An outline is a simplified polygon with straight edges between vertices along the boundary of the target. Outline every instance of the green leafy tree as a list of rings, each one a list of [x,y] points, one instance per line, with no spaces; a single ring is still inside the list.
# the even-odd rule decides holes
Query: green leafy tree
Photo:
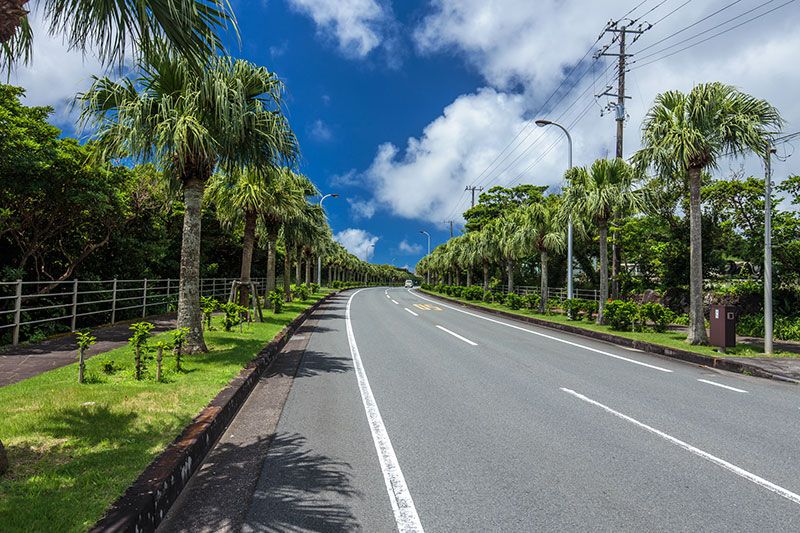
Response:
[[[466,231],[473,231],[480,230],[492,221],[519,207],[539,202],[543,199],[547,186],[537,186],[525,184],[510,188],[495,186],[480,194],[478,203],[473,207],[465,211],[463,215],[466,221]]]
[[[551,255],[563,250],[565,246],[564,226],[560,218],[560,198],[551,194],[542,202],[533,204],[524,208],[521,212],[521,230],[515,236],[519,248],[538,252],[540,263],[540,285],[539,312],[544,313],[548,295],[548,268]]]
[[[738,155],[750,151],[763,155],[771,135],[780,129],[783,122],[777,109],[764,100],[758,99],[723,83],[713,82],[695,86],[689,93],[670,91],[658,95],[643,124],[642,148],[633,158],[642,170],[650,166],[662,177],[687,181],[689,196],[690,240],[690,321],[687,341],[692,344],[707,344],[707,335],[704,324],[702,274],[701,177],[704,170],[716,168],[721,157],[728,153]]]
[[[138,160],[155,161],[163,168],[169,182],[182,188],[185,211],[181,250],[181,279],[178,303],[178,326],[190,329],[184,350],[190,353],[207,351],[203,337],[200,303],[200,265],[201,207],[205,186],[217,166],[229,170],[270,165],[295,154],[295,142],[287,143],[287,122],[280,110],[280,93],[282,85],[273,73],[246,61],[222,57],[215,58],[201,74],[194,71],[188,61],[162,48],[149,55],[147,62],[140,65],[140,75],[135,79],[112,80],[108,77],[95,79],[89,91],[78,96],[83,105],[82,122],[95,128],[97,137],[106,157],[127,156]]]
[[[79,331],[75,333],[79,352],[79,368],[78,383],[84,383],[85,365],[85,354],[86,350],[96,343],[97,338],[93,336],[87,331],[83,332]]]

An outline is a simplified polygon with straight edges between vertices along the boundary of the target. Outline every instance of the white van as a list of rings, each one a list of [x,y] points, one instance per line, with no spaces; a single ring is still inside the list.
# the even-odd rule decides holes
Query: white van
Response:
[[[407,288],[413,288],[414,284],[412,280],[405,280],[404,287]]]

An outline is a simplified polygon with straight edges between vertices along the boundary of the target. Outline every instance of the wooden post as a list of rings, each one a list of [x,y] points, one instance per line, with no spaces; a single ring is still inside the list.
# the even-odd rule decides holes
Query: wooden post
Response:
[[[78,279],[76,278],[73,282],[72,308],[71,332],[76,332],[77,307],[78,299]]]
[[[14,325],[12,343],[13,345],[17,345],[19,342],[20,325],[21,319],[22,297],[22,279],[17,279],[15,304]]]
[[[170,289],[171,279],[167,277],[166,296],[166,309],[164,310],[169,310],[170,300]]]
[[[112,326],[115,322],[116,315],[117,285],[117,278],[113,278],[112,299],[111,322]]]
[[[163,349],[163,345],[159,345],[157,349],[157,360],[156,381],[160,383],[162,376],[162,367]]]

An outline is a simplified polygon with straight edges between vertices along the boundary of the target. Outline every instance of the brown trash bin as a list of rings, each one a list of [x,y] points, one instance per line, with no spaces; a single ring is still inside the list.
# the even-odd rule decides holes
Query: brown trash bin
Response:
[[[728,305],[712,305],[710,316],[710,343],[723,349],[736,346],[736,307]]]

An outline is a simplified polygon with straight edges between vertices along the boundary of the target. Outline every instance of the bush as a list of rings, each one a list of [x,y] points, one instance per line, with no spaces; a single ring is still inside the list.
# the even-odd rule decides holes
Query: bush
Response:
[[[462,291],[462,297],[468,300],[474,301],[482,299],[483,291],[481,287],[475,286],[471,286],[469,287],[465,287]]]
[[[599,303],[593,300],[582,300],[582,309],[584,313],[585,320],[592,321],[596,316],[598,311]]]
[[[129,329],[134,333],[129,339],[129,343],[134,349],[135,364],[134,369],[135,374],[134,376],[136,380],[141,380],[143,372],[145,368],[145,361],[148,341],[154,328],[154,324],[147,322],[143,322],[132,323]]]
[[[455,297],[462,297],[465,287],[457,286],[453,286],[451,289],[451,295]]]
[[[490,303],[494,303],[495,300],[494,295],[490,290],[486,290],[483,294],[482,298],[483,302]]]
[[[522,306],[527,309],[533,310],[538,309],[539,304],[541,300],[540,295],[535,293],[530,293],[522,297]]]
[[[553,310],[557,308],[561,305],[561,301],[556,298],[549,298],[545,304],[545,314],[548,315],[552,314]]]
[[[792,317],[774,316],[773,331],[774,337],[780,340],[796,340],[800,341],[800,317]],[[764,319],[763,315],[744,315],[739,317],[737,324],[737,334],[744,336],[763,337],[765,332],[764,327]]]
[[[634,302],[621,300],[610,300],[604,307],[604,317],[606,322],[612,329],[621,330],[633,330],[639,317],[639,312],[638,307]]]
[[[212,297],[207,297],[201,296],[200,300],[201,304],[201,309],[204,316],[207,331],[208,330],[212,330],[212,315],[219,307],[219,302]]]
[[[566,299],[560,304],[564,314],[571,320],[580,320],[581,318],[580,314],[583,309],[583,300],[574,298],[572,299]]]
[[[504,304],[508,307],[513,310],[519,310],[522,306],[522,297],[514,293],[508,293],[505,298]]]
[[[653,323],[653,329],[657,332],[662,332],[666,331],[668,325],[672,323],[676,316],[674,312],[662,305],[657,303],[645,303],[640,306],[639,311],[642,324],[646,324],[648,320]]]
[[[430,284],[426,283],[422,283],[419,287],[423,290],[429,291],[433,290],[433,286]]]
[[[223,327],[226,332],[232,331],[233,327],[242,323],[243,319],[247,312],[247,308],[241,306],[233,302],[228,302],[220,305],[221,310],[224,312],[223,321]]]
[[[270,305],[273,310],[274,314],[278,314],[282,312],[284,301],[284,297],[282,293],[278,290],[274,290],[269,293],[268,298]]]
[[[316,294],[320,289],[320,285],[316,283],[312,283],[308,285],[311,294]]]
[[[440,283],[433,287],[434,292],[440,293],[444,293],[444,285]]]
[[[309,297],[309,288],[304,284],[300,284],[298,285],[291,285],[291,292],[293,297],[303,301],[307,300]]]

